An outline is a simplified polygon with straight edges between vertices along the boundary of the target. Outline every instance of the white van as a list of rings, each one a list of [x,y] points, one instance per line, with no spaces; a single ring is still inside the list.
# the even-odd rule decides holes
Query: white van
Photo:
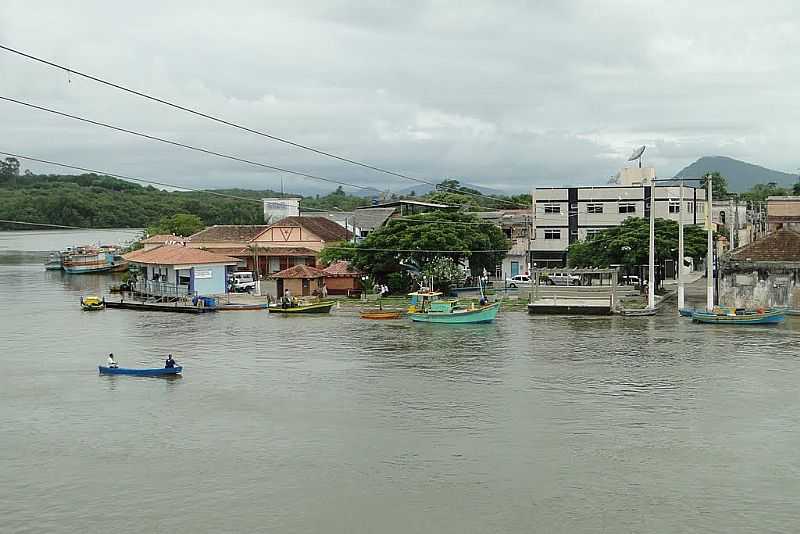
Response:
[[[576,286],[581,284],[581,278],[578,276],[568,272],[556,272],[550,273],[547,277],[548,283],[551,285],[565,285]]]
[[[253,273],[248,271],[240,271],[232,273],[231,278],[232,287],[235,292],[250,292],[254,290],[256,285]]]

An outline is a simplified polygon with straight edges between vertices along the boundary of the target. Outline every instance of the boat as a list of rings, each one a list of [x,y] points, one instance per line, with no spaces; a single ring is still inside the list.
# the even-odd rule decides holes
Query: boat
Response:
[[[492,322],[495,318],[500,306],[499,302],[475,307],[474,303],[467,306],[460,305],[458,299],[444,299],[440,298],[442,294],[438,292],[426,291],[419,291],[408,294],[413,300],[408,310],[409,317],[415,322],[420,322],[450,324],[471,324]]]
[[[800,309],[785,307],[783,307],[777,308],[781,310],[786,314],[784,315],[793,316],[800,316]]]
[[[628,309],[622,308],[619,313],[623,316],[651,316],[656,315],[658,309],[652,308]]]
[[[281,305],[275,305],[268,307],[268,313],[278,313],[287,315],[302,314],[328,314],[336,302],[332,301],[319,301],[321,302],[309,303],[299,303],[285,308]]]
[[[59,270],[59,271],[63,269],[63,255],[59,252],[52,252],[48,257],[48,258],[44,264],[46,270],[51,271]]]
[[[81,302],[81,308],[86,311],[92,311],[101,310],[105,308],[105,300],[93,295],[89,295],[91,296],[81,297],[80,304]]]
[[[784,321],[785,317],[785,311],[776,308],[751,310],[728,308],[715,308],[714,311],[695,311],[692,315],[692,321],[707,324],[732,324],[745,325],[768,324],[775,324]]]
[[[373,310],[375,311],[362,311],[359,316],[363,319],[374,320],[388,320],[399,319],[401,316],[401,312],[393,311]]]
[[[182,370],[182,366],[178,366],[170,368],[144,368],[140,369],[116,367],[98,366],[99,374],[116,375],[147,376],[147,377],[177,375],[181,374]]]
[[[106,272],[112,271],[114,267],[113,260],[113,255],[105,251],[91,247],[79,247],[67,253],[64,257],[63,264],[64,271],[70,274],[82,274]]]
[[[679,315],[683,317],[692,317],[692,316],[695,311],[700,311],[693,308],[681,308],[677,311],[679,311]]]

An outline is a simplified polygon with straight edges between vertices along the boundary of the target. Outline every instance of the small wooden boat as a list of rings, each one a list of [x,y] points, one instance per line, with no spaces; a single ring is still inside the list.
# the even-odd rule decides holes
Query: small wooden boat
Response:
[[[158,376],[179,375],[182,371],[182,366],[178,366],[170,368],[146,368],[140,369],[102,366],[98,366],[99,374],[118,375],[145,376],[148,377]]]
[[[421,322],[447,324],[469,324],[486,323],[494,321],[499,309],[500,303],[477,306],[473,304],[469,306],[460,306],[457,299],[440,299],[442,293],[434,292],[416,292],[410,294],[413,302],[409,308],[409,316],[413,322]]]
[[[681,308],[677,311],[679,311],[679,315],[683,317],[692,317],[692,316],[695,311],[699,311],[699,310],[692,308]]]
[[[359,316],[363,319],[376,320],[389,320],[398,319],[402,316],[400,312],[392,311],[388,311],[377,310],[373,311],[362,311]]]
[[[279,305],[273,305],[268,308],[269,313],[276,313],[288,315],[301,314],[328,314],[336,302],[333,301],[323,301],[319,302],[306,304],[302,303],[286,307]]]
[[[785,317],[785,311],[778,309],[761,309],[753,310],[722,308],[715,308],[715,310],[710,312],[706,311],[695,311],[692,315],[692,320],[699,323],[710,324],[754,325],[761,324],[775,324],[784,321]]]
[[[81,301],[80,301],[82,309],[86,311],[92,311],[101,310],[105,308],[105,300],[99,297],[95,296],[88,296],[84,297],[81,297]]]
[[[658,311],[654,308],[629,309],[623,308],[620,312],[621,315],[626,316],[654,316]]]

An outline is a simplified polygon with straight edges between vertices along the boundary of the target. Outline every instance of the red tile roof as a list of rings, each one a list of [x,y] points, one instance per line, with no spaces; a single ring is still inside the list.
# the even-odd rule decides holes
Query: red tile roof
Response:
[[[329,242],[346,240],[352,237],[352,233],[337,223],[325,217],[311,216],[291,216],[280,220],[272,224],[268,228],[273,227],[288,226],[301,227],[311,232],[324,241]]]
[[[785,229],[780,229],[750,244],[733,251],[729,258],[734,261],[743,261],[764,262],[768,261],[781,262],[800,262],[800,234],[791,230]]]
[[[271,275],[272,278],[291,279],[315,279],[324,277],[324,272],[321,270],[314,267],[303,265],[297,265]]]
[[[341,260],[333,263],[324,269],[323,270],[326,277],[360,277],[362,273],[350,265],[348,261]]]
[[[214,225],[192,235],[190,238],[193,242],[199,243],[208,242],[247,242],[264,231],[268,225]]]
[[[164,245],[148,251],[144,251],[140,250],[124,255],[123,258],[134,263],[146,264],[169,265],[212,264],[235,264],[240,261],[236,258],[230,257],[200,249],[181,246],[172,246]]]

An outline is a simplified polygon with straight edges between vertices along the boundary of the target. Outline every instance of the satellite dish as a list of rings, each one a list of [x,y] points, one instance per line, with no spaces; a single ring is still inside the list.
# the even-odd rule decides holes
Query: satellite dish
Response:
[[[633,161],[637,160],[641,158],[646,148],[644,145],[634,150],[631,155],[628,159],[627,161]]]

